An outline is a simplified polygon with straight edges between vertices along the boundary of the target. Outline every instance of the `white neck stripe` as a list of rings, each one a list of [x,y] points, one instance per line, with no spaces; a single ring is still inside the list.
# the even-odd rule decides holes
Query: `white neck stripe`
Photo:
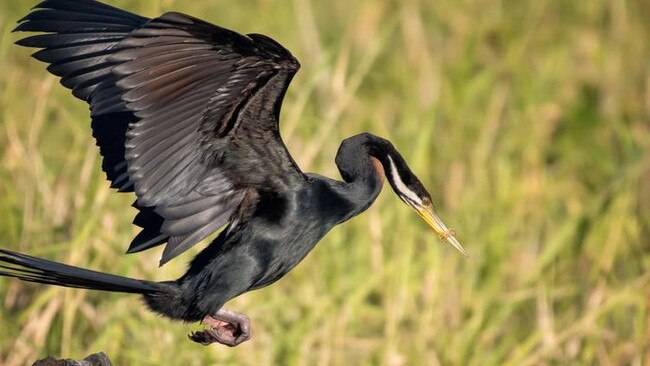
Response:
[[[407,197],[415,203],[422,204],[422,202],[418,195],[407,187],[402,180],[390,155],[388,157],[389,163],[391,167],[390,171],[391,177],[399,194],[403,196]]]

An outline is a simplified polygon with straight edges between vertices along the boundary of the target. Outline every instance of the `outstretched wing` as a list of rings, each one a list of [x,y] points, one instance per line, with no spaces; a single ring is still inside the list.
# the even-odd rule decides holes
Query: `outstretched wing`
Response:
[[[134,222],[144,228],[129,248],[130,253],[167,242],[161,264],[173,258],[229,222],[249,189],[280,191],[304,177],[291,158],[279,136],[278,119],[282,98],[299,65],[289,52],[276,42],[262,35],[242,35],[179,13],[167,13],[160,17],[139,23],[119,41],[103,48],[90,38],[77,54],[62,52],[62,58],[69,62],[86,59],[99,48],[109,56],[104,59],[110,71],[72,85],[73,89],[92,88],[88,94],[77,95],[90,102],[94,131],[105,130],[101,135],[114,134],[115,139],[97,140],[103,155],[119,156],[107,168],[120,175],[107,173],[114,186],[123,190],[134,189],[138,198],[135,205],[140,211]],[[67,31],[83,39],[89,37],[85,30],[98,28],[88,24],[77,27],[44,27],[25,25],[38,20],[30,18],[33,13],[45,18],[44,10],[38,10],[27,16],[17,30],[39,30],[62,35]],[[49,0],[38,6],[54,9],[59,17],[71,17],[76,11],[68,8],[70,0]],[[107,6],[91,1],[82,1],[94,14]],[[123,150],[107,147],[117,140],[123,142]],[[37,45],[27,42],[28,46],[51,48],[44,40]],[[68,75],[76,75],[90,72],[73,69]],[[110,23],[107,29],[118,24]]]

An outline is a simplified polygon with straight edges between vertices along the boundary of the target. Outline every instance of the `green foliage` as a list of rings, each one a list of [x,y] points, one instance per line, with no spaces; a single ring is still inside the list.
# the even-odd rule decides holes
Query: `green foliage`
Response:
[[[640,0],[441,1],[337,0],[319,2],[267,0],[225,1],[119,1],[113,3],[153,17],[172,8],[242,32],[267,33],[291,49],[304,65],[290,89],[283,111],[282,133],[302,169],[338,176],[332,159],[342,138],[366,130],[391,139],[431,191],[441,215],[455,230],[471,256],[467,259],[439,241],[391,192],[384,193],[367,213],[332,231],[297,269],[269,288],[241,296],[228,306],[252,316],[254,339],[234,349],[216,346],[204,348],[188,341],[185,334],[200,326],[169,322],[145,311],[135,296],[56,288],[0,279],[0,364],[21,366],[46,355],[77,358],[103,350],[119,365],[348,365],[641,365],[650,363],[650,125],[650,5]],[[90,132],[87,106],[73,98],[26,50],[12,44],[20,35],[9,33],[17,20],[27,12],[33,1],[3,1],[0,10],[0,246],[77,265],[132,277],[161,280],[179,277],[192,253],[157,269],[160,251],[127,256],[122,254],[135,233],[130,196],[109,191]]]

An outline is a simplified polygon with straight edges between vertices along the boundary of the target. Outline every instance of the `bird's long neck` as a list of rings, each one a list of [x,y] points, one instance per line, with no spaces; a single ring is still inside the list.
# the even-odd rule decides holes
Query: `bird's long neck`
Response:
[[[383,186],[384,178],[384,169],[382,164],[378,157],[374,156],[372,146],[368,140],[375,137],[368,134],[362,134],[344,140],[339,149],[336,158],[336,164],[345,182],[344,189],[342,193],[345,197],[354,207],[346,219],[356,215],[366,210],[375,200],[379,194]]]

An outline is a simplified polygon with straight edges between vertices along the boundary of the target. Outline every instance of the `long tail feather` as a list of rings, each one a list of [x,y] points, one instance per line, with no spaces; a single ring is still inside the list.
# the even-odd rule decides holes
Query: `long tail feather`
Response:
[[[147,294],[159,292],[165,292],[166,287],[159,283],[129,278],[72,266],[34,257],[0,248],[0,276],[13,277],[25,281],[68,287],[90,289],[105,291],[130,293]]]

